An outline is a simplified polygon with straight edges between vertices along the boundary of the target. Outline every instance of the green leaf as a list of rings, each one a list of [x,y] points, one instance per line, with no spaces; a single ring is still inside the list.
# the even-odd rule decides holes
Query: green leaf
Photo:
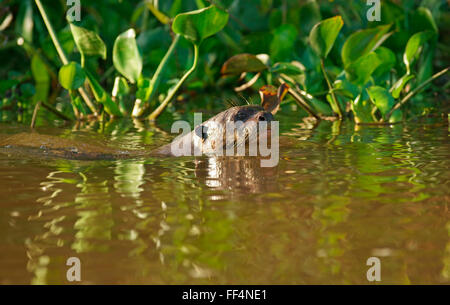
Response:
[[[93,56],[97,55],[103,57],[101,58],[106,59],[107,55],[107,50],[105,45],[103,41],[97,33],[75,25],[70,22],[70,28],[76,45],[80,53],[84,56]]]
[[[396,57],[394,53],[389,49],[384,47],[380,47],[375,50],[375,52],[380,60],[380,64],[372,74],[376,77],[381,77],[387,74],[395,67],[396,61]]]
[[[414,78],[414,75],[410,75],[406,74],[404,76],[397,80],[397,81],[392,87],[390,91],[391,91],[392,95],[395,99],[399,98],[400,94],[404,87],[410,79]]]
[[[334,82],[333,86],[336,91],[336,94],[344,96],[353,100],[354,99],[360,94],[360,90],[357,86],[350,82],[344,79],[338,79]]]
[[[268,69],[266,65],[254,55],[250,54],[239,54],[232,57],[225,62],[222,67],[221,72],[223,74],[240,74],[244,72],[259,72]]]
[[[367,91],[371,100],[376,106],[380,111],[382,113],[383,117],[391,110],[394,105],[394,99],[391,94],[388,90],[382,87],[378,86],[372,86],[368,88],[367,87]]]
[[[322,21],[316,24],[312,29],[309,36],[309,40],[312,47],[318,56],[325,59],[332,48],[339,33],[344,23],[341,16],[336,16]]]
[[[35,54],[32,58],[31,63],[31,69],[33,77],[34,78],[36,83],[47,83],[50,81],[50,77],[44,62],[42,60],[39,56],[39,55]]]
[[[31,63],[31,68],[32,74],[36,84],[36,93],[33,98],[33,102],[41,101],[45,101],[47,100],[50,87],[50,76],[44,62],[42,60],[36,53],[32,58]]]
[[[407,71],[407,75],[411,73],[410,69],[412,64],[414,60],[420,53],[422,49],[423,44],[431,38],[434,37],[435,33],[431,31],[423,31],[425,32],[420,32],[415,34],[408,40],[403,57],[403,62],[405,63]]]
[[[357,95],[359,96],[351,103],[351,108],[353,112],[356,124],[363,123],[371,123],[375,122],[371,113],[372,113],[372,104],[370,101],[364,100],[362,99],[361,95]]]
[[[298,36],[298,32],[294,25],[288,24],[284,24],[277,28],[273,32],[273,36],[272,40],[270,44],[270,54],[273,61],[281,61],[291,57],[294,51],[294,45],[296,40]]]
[[[378,67],[382,63],[378,56],[375,52],[371,52],[359,58],[354,62],[353,62],[347,67],[346,71],[348,75],[348,79],[353,83],[359,85],[364,85],[369,81],[372,74]]]
[[[288,75],[296,75],[303,74],[304,72],[300,67],[291,63],[283,62],[277,62],[279,63],[275,63],[270,69],[270,72],[273,73],[282,73]]]
[[[59,82],[65,89],[70,90],[74,90],[80,88],[84,83],[86,75],[82,67],[78,63],[74,62],[70,62],[69,64],[63,66],[59,71]]]
[[[108,93],[103,88],[91,73],[87,70],[86,71],[86,75],[90,86],[94,95],[96,101],[100,103],[102,103],[105,108],[105,111],[111,115],[122,116],[122,114],[119,109],[119,108],[116,103],[112,100]]]
[[[318,99],[314,98],[313,97],[310,101],[311,106],[313,107],[316,112],[325,116],[331,116],[333,115],[333,111],[328,103],[326,103]]]
[[[143,65],[141,56],[139,52],[135,37],[136,37],[134,29],[130,29],[125,32],[121,34],[116,38],[113,49],[113,62],[116,69],[132,83],[135,83],[141,74]]]
[[[383,25],[377,27],[358,31],[349,36],[343,46],[341,56],[345,67],[349,66],[353,62],[354,62],[361,57],[377,49],[392,33],[387,33],[392,25]]]
[[[403,120],[403,114],[401,110],[399,109],[398,109],[394,111],[390,117],[389,120],[390,123],[395,123],[399,122]]]
[[[176,33],[181,35],[188,40],[199,46],[201,42],[208,37],[213,35],[223,29],[228,22],[228,13],[219,9],[214,5],[208,7],[186,13],[178,14],[175,18],[172,25],[172,30]]]
[[[112,100],[108,94],[98,82],[94,76],[88,71],[86,70],[86,74],[88,81],[93,93],[95,98],[98,102],[103,104],[107,113],[111,115],[121,116],[122,115],[116,103]]]

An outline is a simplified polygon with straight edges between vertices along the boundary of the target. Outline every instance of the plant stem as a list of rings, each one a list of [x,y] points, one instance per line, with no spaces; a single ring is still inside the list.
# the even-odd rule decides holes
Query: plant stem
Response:
[[[334,93],[334,89],[333,88],[326,72],[323,59],[321,59],[321,68],[325,79],[329,88],[329,91],[331,95],[333,103],[333,105],[331,105],[333,109],[338,115],[339,119],[342,119],[343,117],[341,109],[339,104]]]
[[[37,114],[42,103],[41,101],[38,101],[35,106],[33,113],[32,120],[30,126],[31,129],[34,129],[37,116]]]
[[[54,45],[63,64],[63,65],[67,65],[69,63],[67,58],[59,42],[51,24],[48,18],[44,8],[40,0],[35,0],[35,2],[40,12],[48,31]]]
[[[52,106],[47,104],[43,102],[42,101],[41,106],[44,108],[53,113],[62,119],[66,121],[72,121],[71,119],[61,112]]]
[[[175,48],[179,41],[180,37],[179,35],[176,35],[169,49],[160,63],[157,69],[150,82],[148,93],[144,102],[138,98],[136,101],[132,113],[132,117],[137,117],[141,116],[145,109],[145,104],[147,104],[149,100],[151,100],[157,89],[161,80],[162,72],[166,66],[169,59],[174,52]]]
[[[413,90],[406,95],[403,99],[392,108],[386,116],[386,117],[385,121],[389,121],[389,119],[393,112],[398,109],[407,102],[416,94],[421,91],[424,87],[434,80],[448,72],[450,70],[450,66],[438,72],[425,81]]]
[[[157,109],[156,109],[150,114],[148,118],[150,121],[154,121],[161,113],[167,105],[171,100],[180,87],[189,76],[190,76],[197,66],[198,62],[199,46],[195,44],[194,45],[194,61],[192,66],[183,76],[180,80],[175,86],[168,94],[167,96]]]
[[[60,58],[63,65],[67,65],[69,62],[66,55],[63,50],[60,43],[50,22],[40,0],[35,0],[35,2],[46,26],[50,36]],[[80,94],[84,100],[95,116],[98,116],[97,111],[94,105],[90,99],[87,93],[82,86],[78,90]]]

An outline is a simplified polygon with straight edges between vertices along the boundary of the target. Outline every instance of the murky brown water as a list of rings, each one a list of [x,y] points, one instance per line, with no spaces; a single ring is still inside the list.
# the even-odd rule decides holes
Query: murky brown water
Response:
[[[373,255],[381,259],[381,283],[450,283],[450,152],[449,129],[446,120],[384,127],[362,127],[356,131],[353,125],[324,122],[314,129],[309,125],[282,119],[281,160],[276,168],[261,168],[256,159],[172,158],[155,158],[113,161],[74,161],[13,154],[0,154],[0,283],[66,284],[67,258],[74,256],[80,258],[82,266],[82,283],[105,284],[141,283],[148,284],[241,284],[294,284],[351,283],[366,284],[366,260]],[[153,148],[169,141],[161,130],[120,122],[100,130],[98,126],[74,132],[69,128],[38,128],[41,133],[56,134],[86,141],[101,141],[120,148]],[[0,124],[1,136],[22,131],[27,128],[9,124]]]

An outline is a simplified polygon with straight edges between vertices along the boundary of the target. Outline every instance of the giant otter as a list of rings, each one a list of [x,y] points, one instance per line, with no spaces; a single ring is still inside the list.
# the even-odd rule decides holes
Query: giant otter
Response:
[[[277,89],[272,86],[264,86],[260,89],[261,105],[255,105],[235,106],[224,111],[195,127],[193,131],[185,135],[177,137],[173,142],[155,150],[150,151],[140,150],[136,151],[130,150],[120,150],[102,145],[95,145],[48,135],[39,134],[35,132],[31,133],[19,133],[0,141],[0,152],[24,154],[34,154],[78,160],[111,160],[147,156],[176,156],[171,148],[187,140],[191,145],[192,151],[199,150],[201,154],[214,155],[216,151],[225,149],[227,145],[239,146],[245,143],[257,130],[256,126],[262,121],[268,122],[273,121],[273,115],[278,111],[280,103],[287,92],[289,88],[287,84],[283,84]],[[242,122],[245,132],[244,134],[235,134],[224,136],[225,125],[229,122]],[[217,147],[216,143],[222,143],[222,147]]]

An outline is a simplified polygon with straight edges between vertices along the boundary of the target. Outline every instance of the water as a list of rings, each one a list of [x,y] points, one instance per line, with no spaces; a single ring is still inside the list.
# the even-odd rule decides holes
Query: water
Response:
[[[413,284],[450,283],[450,147],[448,122],[442,119],[391,126],[355,128],[351,123],[324,122],[315,127],[308,123],[299,123],[297,118],[281,115],[280,163],[275,168],[261,168],[257,159],[171,158],[154,158],[112,161],[75,161],[28,156],[0,154],[0,284],[66,284],[67,258],[75,256],[81,260],[82,283],[101,284],[367,284],[367,258],[374,256],[381,259],[381,283]],[[169,141],[167,125],[160,129],[131,122],[120,121],[103,127],[96,124],[78,129],[73,126],[56,128],[40,127],[39,132],[86,141],[97,141],[125,149],[154,148]],[[0,124],[1,136],[26,130],[22,125]]]

